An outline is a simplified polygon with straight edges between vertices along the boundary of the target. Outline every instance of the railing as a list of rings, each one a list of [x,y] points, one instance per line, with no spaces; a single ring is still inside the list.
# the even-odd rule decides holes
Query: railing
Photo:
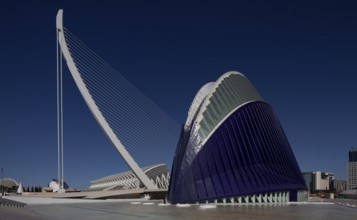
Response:
[[[22,208],[27,204],[25,203],[19,202],[3,198],[0,198],[0,206],[18,207]]]

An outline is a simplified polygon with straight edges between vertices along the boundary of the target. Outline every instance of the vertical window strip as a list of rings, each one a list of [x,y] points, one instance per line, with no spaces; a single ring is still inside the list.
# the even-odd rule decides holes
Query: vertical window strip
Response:
[[[205,184],[207,196],[207,199],[216,197],[216,190],[212,181],[212,176],[210,172],[206,157],[206,150],[199,152],[199,162],[201,170],[201,173],[203,177],[203,180]]]
[[[281,155],[279,142],[278,141],[278,137],[273,125],[273,123],[271,119],[271,117],[269,117],[269,113],[267,108],[265,106],[264,109],[263,113],[267,122],[268,130],[270,131],[273,142],[273,145],[272,145],[276,155],[279,156],[276,158],[278,158],[275,171],[276,170],[280,175],[280,179],[286,184],[288,184],[287,177],[291,175],[289,171],[287,169],[288,166],[287,161],[284,160],[282,155]]]
[[[269,119],[272,120],[273,132],[275,132],[276,136],[280,138],[277,138],[277,142],[279,147],[279,152],[283,161],[285,162],[286,166],[284,170],[285,170],[287,179],[289,180],[289,183],[293,182],[293,181],[295,178],[291,170],[288,170],[287,167],[291,167],[292,168],[294,167],[292,163],[292,158],[291,158],[285,153],[290,150],[290,146],[288,143],[282,142],[284,139],[284,135],[281,131],[281,127],[279,122],[275,116],[271,108],[266,110],[273,116]]]
[[[259,103],[253,103],[249,105],[246,107],[248,121],[250,122],[250,127],[254,135],[255,143],[255,149],[257,153],[257,156],[258,160],[256,166],[257,170],[259,171],[260,177],[262,181],[264,186],[267,187],[270,185],[267,178],[266,177],[265,173],[262,169],[262,164],[265,164],[264,151],[264,145],[260,135],[260,130],[257,126],[256,120],[251,110],[253,108],[255,108],[255,106],[261,104]]]
[[[265,106],[258,106],[258,107],[260,110],[261,117],[260,117],[262,122],[264,125],[264,132],[267,142],[268,145],[267,150],[270,153],[271,157],[271,164],[269,167],[276,182],[276,183],[280,185],[281,183],[280,178],[280,174],[276,171],[275,167],[277,166],[278,162],[277,155],[273,147],[272,147],[274,144],[272,138],[271,132],[270,132],[266,117],[268,116],[264,115],[264,110]]]
[[[256,167],[257,162],[258,164],[257,156],[257,152],[255,149],[255,144],[256,146],[254,135],[251,130],[250,125],[250,124],[247,119],[246,105],[242,110],[242,118],[243,124],[245,129],[244,130],[248,140],[249,146],[247,146],[250,150],[250,158],[252,162],[251,169],[252,170],[254,170],[254,177],[257,183],[258,187],[260,187],[261,188],[263,184],[262,185],[261,177]]]
[[[246,163],[242,152],[241,149],[242,144],[240,143],[236,137],[236,130],[235,132],[236,127],[233,125],[236,123],[232,122],[235,119],[230,119],[227,128],[229,136],[230,141],[232,145],[234,154],[238,165],[238,171],[240,175],[242,178],[243,185],[245,189],[245,191],[247,191],[251,188],[246,185],[249,184],[250,184],[246,173],[245,172],[243,168],[244,167]]]
[[[213,154],[218,172],[223,188],[225,195],[231,195],[233,190],[232,189],[231,185],[228,179],[228,176],[226,172],[224,167],[223,158],[221,155],[215,136],[211,138],[211,144],[213,145],[211,149],[212,149]]]
[[[247,189],[248,189],[246,185],[247,179],[246,173],[242,171],[243,163],[242,154],[239,148],[240,148],[240,143],[235,139],[234,128],[232,128],[232,121],[230,120],[228,124],[226,124],[225,128],[227,135],[227,141],[229,144],[230,145],[233,159],[235,159],[235,163],[237,166],[236,170],[237,174],[237,178],[239,178],[239,182],[240,188],[242,192],[247,191]]]
[[[243,168],[246,172],[248,175],[250,183],[253,187],[253,188],[257,188],[257,184],[255,179],[254,174],[251,169],[252,164],[253,165],[250,157],[250,153],[248,149],[249,145],[248,141],[245,139],[247,138],[244,131],[243,122],[241,119],[241,114],[238,114],[236,118],[236,125],[238,130],[239,138],[240,136],[243,143],[242,148],[242,152],[244,152],[244,153],[246,164]]]
[[[213,153],[212,148],[213,145],[210,143],[207,144],[205,153],[207,158],[208,167],[210,170],[211,175],[213,184],[214,184],[217,196],[220,197],[226,196],[225,195],[225,191],[224,193],[222,181],[217,168],[217,164]]]
[[[221,135],[222,133],[223,143],[224,145],[228,156],[231,167],[231,169],[235,178],[238,187],[238,191],[241,192],[242,190],[242,183],[241,178],[238,171],[238,166],[236,162],[235,156],[233,152],[233,148],[230,143],[226,126],[227,126],[226,124],[220,129]]]
[[[229,159],[226,149],[223,142],[223,138],[222,138],[220,133],[217,133],[216,138],[217,147],[218,147],[220,154],[221,155],[225,171],[233,193],[238,193],[239,191],[236,180],[235,180],[233,172]]]
[[[255,107],[251,109],[252,111],[252,113],[253,117],[257,120],[254,120],[255,126],[258,131],[260,140],[261,141],[262,147],[263,163],[264,167],[262,167],[269,185],[275,185],[276,183],[272,177],[269,173],[267,167],[269,167],[270,164],[271,166],[271,153],[268,149],[269,147],[267,143],[266,137],[264,133],[264,129],[265,131],[266,129],[262,123],[261,118],[257,112],[260,105],[263,105],[260,103],[253,106]]]

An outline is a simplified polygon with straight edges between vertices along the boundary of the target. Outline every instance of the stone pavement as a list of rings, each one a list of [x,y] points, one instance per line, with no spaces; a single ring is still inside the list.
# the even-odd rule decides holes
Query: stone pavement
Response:
[[[34,203],[26,205],[25,208],[5,207],[0,207],[0,219],[75,219],[129,219],[146,219],[150,220],[171,219],[217,219],[262,220],[277,219],[281,220],[286,219],[333,220],[337,219],[342,220],[357,220],[357,208],[350,207],[323,202],[292,204],[256,205],[233,206],[229,205],[225,206],[221,205],[216,206],[194,205],[188,206],[166,205],[160,205],[161,201],[130,200],[102,201],[86,202],[78,198],[76,201],[53,204],[40,204],[34,205]],[[343,202],[351,203],[355,201],[348,201],[344,200]]]

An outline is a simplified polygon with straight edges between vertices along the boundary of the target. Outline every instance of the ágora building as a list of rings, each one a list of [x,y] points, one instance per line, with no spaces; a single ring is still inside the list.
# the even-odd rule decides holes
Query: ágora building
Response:
[[[183,126],[174,159],[170,182],[168,199],[172,203],[217,202],[230,203],[272,203],[302,200],[307,195],[306,186],[299,167],[285,134],[278,119],[270,105],[266,103],[247,78],[240,73],[231,71],[224,74],[215,82],[208,83],[199,90],[191,105],[186,122]]]

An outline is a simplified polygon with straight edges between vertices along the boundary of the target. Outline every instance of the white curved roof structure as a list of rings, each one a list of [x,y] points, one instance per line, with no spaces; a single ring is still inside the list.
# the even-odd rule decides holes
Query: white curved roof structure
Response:
[[[15,180],[11,178],[4,178],[2,179],[4,180],[0,179],[0,185],[2,185],[8,188],[13,188],[11,187],[17,186],[19,185],[16,180]]]
[[[241,73],[235,71],[231,71],[222,75],[216,82],[207,84],[203,87],[201,89],[197,94],[190,109],[188,118],[184,128],[195,127],[193,130],[197,131],[201,144],[203,144],[225,118],[229,117],[229,115],[241,106],[253,101],[263,101],[262,97],[259,94],[254,88],[248,79]]]
[[[187,119],[185,125],[185,129],[188,130],[189,130],[192,124],[193,119],[196,117],[197,112],[201,106],[202,103],[205,98],[206,98],[207,94],[211,92],[215,83],[214,82],[210,82],[210,83],[205,84],[199,91],[196,95],[191,105],[189,110]]]
[[[91,181],[91,186],[90,184],[89,190],[104,191],[130,189],[140,188],[140,182],[132,171],[124,172],[108,176],[95,180]],[[147,175],[151,182],[155,185],[160,189],[167,189],[169,181],[169,172],[165,164],[159,164],[142,168],[143,172]]]

